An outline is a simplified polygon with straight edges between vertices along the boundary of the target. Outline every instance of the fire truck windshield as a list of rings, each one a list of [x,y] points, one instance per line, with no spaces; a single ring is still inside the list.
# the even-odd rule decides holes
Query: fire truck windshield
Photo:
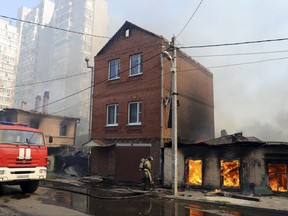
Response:
[[[17,130],[0,130],[0,144],[21,144],[30,145],[43,146],[44,144],[44,139],[43,134],[34,132]]]

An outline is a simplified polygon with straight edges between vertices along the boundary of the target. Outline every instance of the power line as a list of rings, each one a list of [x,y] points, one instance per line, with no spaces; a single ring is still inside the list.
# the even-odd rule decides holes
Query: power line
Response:
[[[217,44],[203,45],[187,46],[177,47],[180,49],[197,48],[208,48],[213,47],[230,46],[240,45],[251,44],[263,43],[272,42],[276,42],[288,40],[288,38],[279,38],[275,39],[269,39],[263,40],[249,41],[239,42],[229,43]]]
[[[231,64],[216,66],[211,66],[207,68],[220,68],[234,66],[244,65],[251,64],[261,63],[263,62],[272,61],[279,60],[288,59],[288,57],[284,57],[280,58],[275,58],[263,60],[256,61],[246,62]]]
[[[64,31],[77,34],[88,36],[102,38],[108,39],[111,37],[103,36],[99,36],[91,34],[89,34],[85,33],[72,30],[69,30],[57,27],[44,24],[37,23],[30,21],[19,19],[15,18],[2,15],[0,15],[0,17],[16,21],[18,21],[22,22],[36,25],[48,28]]]
[[[49,80],[43,80],[38,82],[30,83],[18,84],[20,85],[15,86],[15,88],[20,87],[34,85],[42,84],[44,83],[56,81],[63,79],[74,77],[82,75],[87,75],[87,73],[91,73],[90,69],[89,72],[85,73],[71,75],[69,76],[61,77]],[[109,55],[116,54],[114,53],[124,52],[128,50],[135,49],[133,48],[138,47],[138,45],[136,45],[128,48],[115,51],[109,53]],[[144,48],[147,45],[151,45],[151,43],[156,42],[153,40],[151,40],[143,44]],[[103,68],[99,69],[107,69],[110,67],[108,66]],[[131,60],[126,60],[128,61],[124,61],[124,63],[125,63]]]
[[[26,86],[41,84],[45,83],[50,82],[56,81],[69,78],[78,76],[83,75],[87,75],[87,73],[91,73],[91,71],[90,71],[86,73],[77,74],[63,77],[56,78],[54,79],[41,81],[32,83],[25,83],[20,85],[16,85],[15,88]]]
[[[184,30],[188,25],[198,10],[200,6],[204,0],[201,0],[201,1],[198,5],[194,12],[188,21],[180,32],[177,36],[176,38],[180,37],[179,36]]]
[[[288,50],[277,50],[279,51],[275,50],[277,51],[272,51],[256,52],[241,53],[219,54],[204,55],[200,55],[192,56],[194,58],[211,57],[217,57],[234,56],[238,56],[251,55],[266,54],[283,53],[288,52]]]
[[[41,107],[47,106],[53,104],[54,104],[61,101],[76,95],[87,90],[88,90],[96,85],[98,85],[107,81],[107,79],[103,80],[93,85],[73,93],[64,97],[49,103],[45,105],[40,106],[37,108],[43,108]],[[157,54],[149,58],[141,63],[139,64],[141,64],[150,60],[156,57],[157,56],[158,56],[162,53],[157,53]],[[131,69],[129,68],[120,73],[121,74]],[[136,64],[135,67],[137,66]]]

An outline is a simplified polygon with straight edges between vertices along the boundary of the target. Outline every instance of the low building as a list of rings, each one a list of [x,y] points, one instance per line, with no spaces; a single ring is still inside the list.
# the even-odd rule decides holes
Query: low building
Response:
[[[230,191],[238,191],[246,194],[257,193],[258,188],[267,188],[267,190],[271,190],[275,193],[287,193],[288,165],[288,142],[264,142],[254,137],[244,137],[242,133],[238,133],[231,135],[226,135],[218,138],[203,142],[179,146],[178,159],[178,174],[179,184],[186,187],[208,189],[212,190],[216,189]],[[167,162],[164,167],[164,185],[170,185],[172,177],[171,174],[172,165]],[[171,157],[172,152],[171,148],[165,148],[165,156],[168,162]]]
[[[26,124],[30,127],[39,129],[43,130],[45,136],[46,144],[48,144],[49,138],[51,135],[53,138],[53,143],[49,144],[49,146],[55,146],[68,145],[75,146],[75,136],[77,124],[81,120],[77,118],[73,118],[62,116],[50,115],[50,114],[33,111],[26,111],[19,109],[10,108],[6,108],[0,111],[0,121],[6,121]]]

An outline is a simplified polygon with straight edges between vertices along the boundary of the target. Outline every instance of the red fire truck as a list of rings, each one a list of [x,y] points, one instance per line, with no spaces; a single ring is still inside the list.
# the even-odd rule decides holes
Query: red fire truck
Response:
[[[46,178],[47,170],[48,155],[43,132],[37,129],[27,127],[27,125],[21,124],[17,124],[9,122],[0,122],[0,184],[7,184],[20,185],[21,190],[25,193],[32,193],[36,191],[39,184],[39,180]]]

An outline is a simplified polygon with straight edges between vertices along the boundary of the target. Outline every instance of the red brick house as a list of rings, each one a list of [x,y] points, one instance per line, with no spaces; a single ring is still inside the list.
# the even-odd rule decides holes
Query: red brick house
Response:
[[[91,163],[91,173],[102,176],[109,176],[117,180],[139,182],[140,178],[138,167],[141,157],[153,156],[153,179],[162,179],[163,175],[164,148],[171,146],[171,128],[169,128],[170,115],[171,77],[171,62],[162,56],[162,52],[169,48],[169,42],[162,37],[126,21],[123,25],[94,58],[94,77],[92,131],[91,137],[97,147],[92,148]],[[180,143],[190,142],[196,142],[200,140],[214,138],[214,111],[213,88],[213,75],[205,68],[181,51],[177,49],[177,65],[178,99],[179,103],[178,110],[178,139]]]

